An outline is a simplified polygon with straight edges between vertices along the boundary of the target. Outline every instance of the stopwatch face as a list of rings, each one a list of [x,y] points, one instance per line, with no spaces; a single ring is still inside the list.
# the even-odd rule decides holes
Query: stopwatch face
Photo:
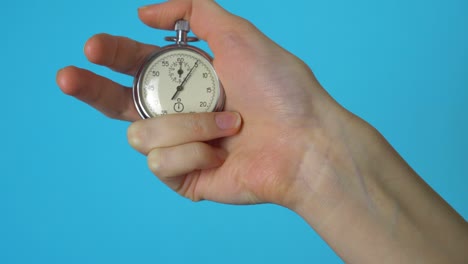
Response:
[[[164,49],[150,57],[147,62],[143,65],[137,74],[134,86],[134,97],[136,106],[138,111],[143,118],[148,118],[167,114],[180,113],[209,112],[222,110],[224,102],[224,92],[216,73],[211,63],[211,58],[202,51],[192,47],[169,46],[169,48]]]

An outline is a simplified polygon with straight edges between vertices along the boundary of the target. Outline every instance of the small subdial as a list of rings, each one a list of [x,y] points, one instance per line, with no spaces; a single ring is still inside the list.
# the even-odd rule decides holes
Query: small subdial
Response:
[[[189,72],[191,68],[189,64],[187,62],[181,61],[176,61],[171,64],[169,68],[169,76],[172,81],[179,84],[183,81],[185,77]]]

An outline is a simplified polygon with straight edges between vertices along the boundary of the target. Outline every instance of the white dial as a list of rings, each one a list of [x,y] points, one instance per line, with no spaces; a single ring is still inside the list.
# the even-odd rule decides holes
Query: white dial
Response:
[[[221,85],[212,65],[210,57],[200,50],[193,47],[170,46],[151,57],[140,70],[136,77],[134,95],[137,108],[141,116],[145,118],[174,113],[207,112],[215,111],[220,109],[224,100],[224,95]]]

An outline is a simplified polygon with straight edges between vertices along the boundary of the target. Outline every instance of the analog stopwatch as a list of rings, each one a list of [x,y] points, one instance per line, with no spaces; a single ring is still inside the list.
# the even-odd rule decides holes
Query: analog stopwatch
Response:
[[[164,47],[152,55],[142,64],[135,77],[133,88],[133,96],[136,108],[142,118],[149,118],[167,114],[180,113],[188,113],[221,111],[224,105],[225,97],[224,91],[212,64],[212,59],[207,53],[200,49],[186,43],[199,40],[194,37],[186,36],[190,30],[188,21],[182,20],[178,20],[175,25],[176,37],[165,37],[166,40],[175,42],[175,44]]]

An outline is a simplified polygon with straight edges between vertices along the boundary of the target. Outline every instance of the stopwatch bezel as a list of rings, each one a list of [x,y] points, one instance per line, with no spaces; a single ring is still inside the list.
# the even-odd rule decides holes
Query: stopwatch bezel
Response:
[[[213,58],[209,54],[202,50],[194,46],[181,44],[174,44],[163,47],[146,58],[144,62],[140,67],[135,76],[133,86],[133,100],[136,108],[141,118],[145,119],[163,115],[160,114],[153,116],[148,113],[143,102],[142,103],[143,98],[140,93],[142,88],[143,76],[146,71],[151,64],[151,62],[168,52],[180,50],[187,50],[196,53],[206,59],[210,64],[213,69],[214,76],[216,81],[219,85],[219,92],[218,97],[214,99],[216,102],[215,106],[211,112],[218,112],[224,110],[225,100],[226,98],[223,86],[213,65]]]

